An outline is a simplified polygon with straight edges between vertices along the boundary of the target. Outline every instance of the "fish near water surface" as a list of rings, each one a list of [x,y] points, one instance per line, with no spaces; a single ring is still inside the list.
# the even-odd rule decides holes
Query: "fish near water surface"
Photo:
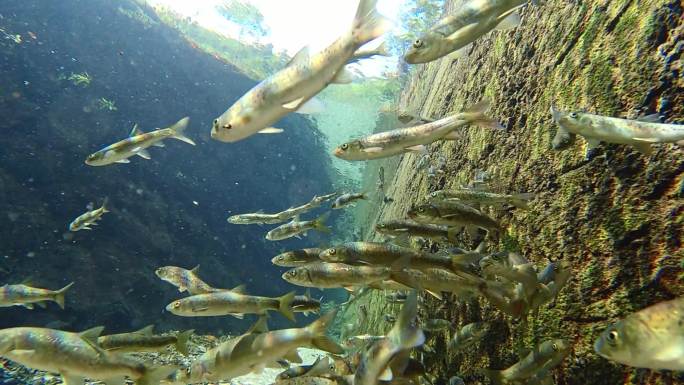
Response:
[[[110,212],[106,207],[107,205],[107,200],[106,198],[101,207],[97,209],[91,210],[79,216],[75,219],[69,224],[69,230],[73,232],[83,230],[92,230],[91,226],[97,225],[97,221],[101,219],[104,214]]]
[[[651,145],[655,143],[676,143],[684,146],[684,125],[658,123],[657,117],[651,115],[644,117],[640,120],[636,120],[608,117],[581,112],[564,112],[557,110],[552,106],[551,111],[553,119],[559,127],[553,143],[554,149],[561,149],[565,138],[570,134],[576,134],[581,136],[586,140],[589,151],[595,148],[602,142],[630,145],[642,154],[649,155],[653,152]]]
[[[293,237],[301,238],[298,236],[305,233],[310,230],[314,230],[325,233],[330,233],[332,230],[324,224],[330,214],[328,211],[316,219],[308,221],[300,221],[296,216],[292,221],[282,225],[270,231],[266,234],[265,239],[272,241],[282,240]]]
[[[601,334],[594,344],[595,351],[604,358],[629,366],[659,370],[665,369],[679,371],[684,370],[684,310],[684,296],[676,299],[659,303],[638,311],[611,325]]]
[[[33,287],[22,284],[0,286],[0,307],[21,306],[32,309],[36,303],[38,306],[45,307],[44,301],[52,301],[58,304],[60,308],[64,309],[65,292],[73,286],[74,282],[72,282],[60,289],[55,291]]]
[[[136,124],[129,137],[104,148],[90,155],[86,158],[85,163],[91,166],[103,166],[115,163],[129,163],[128,158],[137,155],[145,159],[150,159],[150,155],[146,149],[151,146],[156,146],[163,147],[162,140],[170,138],[179,140],[194,146],[195,142],[183,134],[189,123],[189,117],[184,117],[176,123],[168,128],[160,129],[151,132],[145,133],[138,129]]]
[[[176,350],[182,354],[188,356],[188,351],[187,344],[190,337],[194,332],[194,330],[189,330],[172,335],[153,335],[153,324],[134,332],[115,334],[111,335],[101,336],[97,338],[98,345],[105,350],[117,352],[156,352],[163,351],[168,346],[174,345]]]
[[[210,293],[195,295],[174,301],[166,306],[166,310],[178,316],[193,317],[216,316],[231,315],[241,319],[244,314],[266,314],[268,310],[278,311],[291,321],[296,321],[290,305],[296,293],[292,292],[276,298],[247,295],[240,290],[233,289]]]
[[[288,114],[301,109],[308,101],[331,83],[347,83],[351,80],[343,68],[352,59],[359,48],[382,35],[388,27],[388,21],[376,12],[376,0],[360,0],[351,29],[326,48],[318,53],[310,56],[306,48],[299,51],[286,67],[264,80],[245,94],[218,118],[214,120],[210,136],[214,139],[225,142],[239,141],[265,129],[269,132],[276,132],[269,127]]]
[[[155,273],[159,278],[177,287],[179,292],[187,291],[191,295],[202,294],[226,290],[212,287],[199,278],[197,275],[199,271],[199,264],[193,268],[190,270],[174,266],[165,266],[157,269]]]

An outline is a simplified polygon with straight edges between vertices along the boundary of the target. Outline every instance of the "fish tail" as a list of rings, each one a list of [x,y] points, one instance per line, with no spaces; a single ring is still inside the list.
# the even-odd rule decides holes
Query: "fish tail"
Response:
[[[184,134],[184,132],[188,125],[189,121],[189,117],[184,117],[177,122],[173,125],[168,128],[172,133],[171,138],[173,138],[187,143],[195,146],[195,142]]]
[[[293,291],[279,297],[279,307],[278,311],[291,321],[294,322],[296,321],[295,316],[291,308],[291,304],[295,296],[295,292]]]
[[[189,353],[187,344],[191,335],[194,333],[194,329],[189,329],[191,330],[188,330],[178,334],[176,338],[176,342],[175,346],[178,351],[179,352],[185,356],[187,356]]]
[[[107,208],[107,207],[109,204],[109,197],[105,197],[102,204],[101,208],[103,213],[107,213],[110,212]]]
[[[305,329],[311,334],[312,338],[311,344],[316,348],[335,354],[340,354],[344,353],[344,349],[326,335],[326,331],[329,325],[334,319],[336,314],[336,310],[329,312],[307,326]]]
[[[456,227],[449,227],[447,230],[447,240],[455,243],[457,240],[458,235],[460,234],[463,229],[459,226],[454,226]]]
[[[170,375],[179,368],[172,366],[159,366],[161,367],[150,368],[146,368],[143,376],[137,379],[134,383],[136,385],[159,385],[160,381],[164,379]]]
[[[313,227],[312,228],[325,233],[331,233],[332,231],[325,223],[328,218],[329,218],[330,214],[330,212],[326,212],[319,217],[313,221],[312,225]]]
[[[491,118],[485,113],[491,106],[491,100],[486,98],[475,104],[471,106],[463,111],[462,113],[468,121],[472,124],[482,127],[501,130],[506,128],[502,125],[495,119]]]
[[[521,193],[517,194],[514,194],[511,199],[510,204],[511,204],[517,208],[527,210],[529,209],[528,202],[534,198],[534,194],[532,193]]]
[[[68,289],[72,286],[73,286],[74,282],[70,283],[64,287],[54,292],[54,301],[59,305],[61,309],[64,309],[65,305],[65,294]]]
[[[377,12],[376,7],[377,0],[360,0],[354,20],[352,32],[354,39],[358,46],[365,44],[383,35],[390,28],[390,22],[384,17]]]
[[[417,294],[413,290],[407,297],[396,323],[388,334],[388,339],[400,350],[405,350],[422,345],[425,341],[425,337],[423,332],[417,325],[416,319],[417,317]]]

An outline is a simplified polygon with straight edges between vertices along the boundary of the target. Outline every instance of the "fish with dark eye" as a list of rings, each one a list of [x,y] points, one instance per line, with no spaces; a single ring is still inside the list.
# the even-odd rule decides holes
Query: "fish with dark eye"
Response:
[[[189,118],[186,116],[170,127],[145,133],[136,126],[132,130],[128,138],[122,140],[106,147],[88,156],[85,163],[92,166],[102,166],[117,163],[131,163],[127,158],[137,155],[145,159],[150,159],[150,155],[146,148],[153,146],[163,147],[165,145],[160,141],[170,138],[179,140],[194,146],[195,142],[183,134],[189,123]]]
[[[451,229],[445,226],[421,223],[410,220],[395,219],[378,223],[375,227],[376,231],[382,234],[397,238],[414,237],[421,237],[430,239],[437,242],[453,242],[456,238],[459,229]]]
[[[104,214],[110,212],[106,207],[109,200],[105,199],[105,200],[100,208],[92,210],[90,210],[79,216],[70,223],[68,227],[70,231],[74,232],[82,230],[92,230],[92,226],[97,225],[97,221],[101,219]]]
[[[562,339],[546,340],[536,347],[528,354],[517,363],[504,370],[492,370],[486,369],[482,372],[496,385],[522,382],[542,371],[557,365],[566,357],[570,350],[570,345]]]
[[[565,142],[562,138],[572,135],[580,135],[587,141],[587,150],[593,150],[602,142],[631,145],[639,152],[645,155],[650,155],[653,151],[651,145],[657,143],[676,143],[684,146],[684,125],[678,124],[668,124],[660,123],[658,115],[648,115],[636,120],[609,117],[580,112],[564,112],[557,110],[552,106],[551,111],[553,119],[559,127],[554,142],[554,149],[561,149],[561,145]]]
[[[249,213],[239,214],[233,215],[227,218],[227,222],[234,224],[240,224],[244,225],[249,224],[274,224],[281,223],[287,220],[288,218],[283,219],[282,217],[277,214],[269,214],[260,211],[253,213]]]
[[[500,207],[504,204],[508,204],[517,208],[525,210],[529,209],[528,202],[534,198],[534,194],[528,193],[503,194],[467,189],[452,189],[450,190],[441,190],[432,192],[428,196],[428,201],[438,201],[453,200],[460,201],[467,204],[472,204],[488,206]]]
[[[611,325],[599,336],[594,345],[595,351],[601,356],[609,360],[626,365],[639,368],[648,368],[656,370],[672,370],[679,371],[684,370],[684,318],[684,296],[672,300],[658,303],[629,315]]]
[[[352,205],[356,203],[361,200],[365,200],[368,199],[365,193],[346,193],[336,198],[332,205],[332,209],[340,209],[347,206]]]
[[[309,263],[320,261],[319,254],[324,250],[320,248],[306,248],[304,249],[288,251],[277,255],[270,260],[274,265],[284,267],[295,267],[305,265]]]
[[[293,268],[283,274],[282,278],[288,282],[300,286],[322,288],[345,288],[351,290],[357,287],[363,287],[373,283],[381,282],[391,278],[391,272],[389,267],[363,266],[355,266],[339,263],[335,263],[317,262]]]

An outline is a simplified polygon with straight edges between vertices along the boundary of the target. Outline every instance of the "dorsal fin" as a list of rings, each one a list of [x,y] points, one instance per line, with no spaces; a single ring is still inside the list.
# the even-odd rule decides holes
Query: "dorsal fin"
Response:
[[[153,333],[154,325],[152,324],[147,326],[146,326],[143,328],[134,332],[134,333],[138,334],[147,335],[152,335]]]
[[[197,265],[191,269],[190,270],[191,273],[197,274],[199,273],[199,269],[200,265],[199,264]]]
[[[246,292],[246,286],[245,284],[241,284],[229,290],[232,292],[240,294],[245,294]]]
[[[268,332],[267,320],[267,316],[261,316],[256,322],[246,333],[246,334],[259,333],[263,333]]]
[[[309,49],[306,45],[298,51],[286,65],[286,67],[299,64],[304,62],[308,60],[310,55],[309,54]]]
[[[80,337],[92,344],[96,345],[97,347],[97,340],[98,338],[101,334],[104,329],[104,326],[98,326],[86,330],[79,333]]]
[[[144,134],[144,131],[143,131],[139,128],[137,123],[135,123],[129,134],[129,137],[133,137],[139,135]]]

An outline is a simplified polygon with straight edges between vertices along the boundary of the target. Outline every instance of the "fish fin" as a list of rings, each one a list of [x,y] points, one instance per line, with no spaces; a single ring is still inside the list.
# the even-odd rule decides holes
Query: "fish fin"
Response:
[[[301,97],[286,103],[281,106],[284,108],[290,110],[297,110],[304,102],[304,97]]]
[[[135,381],[135,385],[158,385],[161,380],[167,377],[179,368],[173,366],[161,366],[145,370],[145,374],[139,378]]]
[[[284,295],[279,298],[279,307],[278,311],[292,322],[296,322],[296,319],[291,307],[292,302],[295,296],[295,292],[293,291]]]
[[[120,163],[125,164],[130,163],[130,160],[126,159],[122,159],[115,162],[116,163]]]
[[[586,143],[587,141],[587,146],[588,150],[592,150],[599,146],[601,141],[598,139],[590,137],[585,137]]]
[[[176,337],[176,341],[175,346],[177,351],[186,356],[189,354],[188,347],[187,345],[190,337],[194,334],[194,329],[190,329],[178,334]]]
[[[491,100],[485,98],[479,102],[463,110],[462,113],[468,115],[473,115],[465,118],[471,123],[480,127],[493,129],[500,130],[505,130],[505,127],[498,122],[498,121],[487,116],[485,113],[491,106]]]
[[[486,249],[486,241],[484,240],[480,242],[480,243],[474,251],[478,253],[485,253]]]
[[[255,334],[268,332],[267,319],[267,315],[263,315],[259,317],[259,318],[248,330],[245,334]]]
[[[151,146],[163,148],[165,147],[165,144],[164,143],[160,141],[161,142],[156,142]]]
[[[240,294],[245,294],[246,292],[246,286],[245,284],[241,284],[237,286],[229,290],[229,291]]]
[[[184,117],[177,122],[169,128],[173,133],[170,137],[184,142],[185,142],[194,146],[196,143],[191,139],[185,136],[184,132],[188,125],[189,121],[189,117]]]
[[[457,238],[457,237],[463,229],[462,227],[458,226],[454,227],[449,227],[447,230],[447,239],[451,242],[455,242]]]
[[[632,138],[633,140],[641,142],[650,143],[656,143],[660,140],[658,138],[650,137],[639,137],[637,138]]]
[[[348,70],[344,67],[343,68],[339,70],[335,76],[331,81],[332,83],[337,84],[347,84],[352,83],[354,79],[354,75]]]
[[[187,291],[189,289],[186,286],[181,284],[181,285],[178,286],[178,291],[181,292]]]
[[[132,137],[144,134],[145,132],[139,128],[138,124],[136,122],[129,133],[129,137]]]
[[[458,140],[462,139],[462,136],[459,132],[455,131],[451,131],[443,137],[442,136],[442,140]]]
[[[238,319],[244,319],[244,314],[240,313],[229,313],[229,315],[234,317]]]
[[[147,160],[151,159],[151,155],[149,153],[146,149],[141,149],[137,151],[136,154],[137,155]]]
[[[443,297],[441,293],[442,292],[430,290],[428,289],[424,289],[424,290],[437,299],[441,301],[442,299],[443,301]]]
[[[106,385],[124,385],[126,384],[126,380],[124,376],[119,376],[117,377],[113,377],[106,379],[105,378],[102,382]]]
[[[64,372],[60,373],[62,377],[62,384],[65,385],[83,385],[85,380],[85,378],[81,376],[68,373]]]
[[[37,302],[34,304],[41,308],[45,309],[46,308],[46,304],[43,300],[43,302]]]
[[[632,143],[631,145],[639,152],[644,155],[650,155],[653,153],[653,149],[649,143]]]
[[[416,291],[411,291],[404,304],[395,324],[387,335],[387,338],[396,346],[403,350],[410,349],[422,345],[425,341],[425,336],[423,332],[417,325],[416,319],[417,317],[417,295]]]
[[[152,325],[148,325],[134,332],[135,334],[139,334],[148,336],[153,334],[154,326],[154,324],[150,324]]]
[[[307,288],[304,294],[304,295],[307,299],[311,299],[310,288]]]
[[[416,145],[414,146],[406,147],[405,150],[423,153],[427,153],[427,147],[424,145]]]
[[[518,26],[521,22],[521,18],[518,12],[514,11],[512,12],[508,12],[503,14],[499,17],[500,23],[499,21],[498,25],[493,29],[503,31],[512,29]]]
[[[655,123],[661,123],[661,120],[662,116],[658,113],[654,113],[647,115],[641,116],[636,119],[637,121]]]
[[[387,366],[379,376],[378,379],[380,381],[391,381],[393,378],[393,374],[392,370],[388,367]]]
[[[391,27],[391,23],[377,12],[376,7],[377,0],[360,0],[352,26],[353,36],[358,46],[360,46],[381,36]]]
[[[298,51],[297,52],[290,60],[286,65],[286,67],[293,66],[293,65],[302,64],[308,61],[310,57],[309,47],[305,46]]]
[[[337,311],[333,310],[314,321],[312,323],[305,327],[314,337],[312,339],[312,345],[317,348],[334,354],[340,354],[344,353],[344,349],[326,336],[326,330],[330,323],[331,324],[335,317]]]
[[[34,307],[33,303],[24,303],[26,304],[20,304],[20,306],[27,308],[25,309],[33,310],[34,308]]]
[[[312,344],[315,348],[334,354],[342,354],[346,351],[338,344],[327,336],[324,335],[313,338]]]
[[[511,204],[517,208],[525,210],[529,210],[528,202],[534,198],[534,194],[532,193],[519,193],[513,195],[511,200],[510,203]]]
[[[381,147],[366,147],[368,148],[363,148],[363,150],[361,151],[368,153],[377,153],[382,151],[384,149]]]
[[[98,338],[101,334],[104,329],[104,326],[98,326],[83,331],[79,333],[79,336],[85,340],[95,344],[96,346]]]
[[[312,114],[321,113],[325,111],[325,106],[323,102],[319,98],[313,97],[308,100],[299,106],[296,112],[302,114]]]
[[[200,264],[197,265],[191,269],[190,270],[191,273],[195,274],[199,274],[199,272]]]
[[[299,355],[296,349],[293,350],[285,354],[283,357],[285,359],[292,363],[302,363],[302,359]]]
[[[329,218],[330,214],[330,212],[326,212],[313,221],[312,225],[313,227],[312,228],[318,231],[325,233],[331,233],[332,231],[330,228],[325,225],[325,221]]]

